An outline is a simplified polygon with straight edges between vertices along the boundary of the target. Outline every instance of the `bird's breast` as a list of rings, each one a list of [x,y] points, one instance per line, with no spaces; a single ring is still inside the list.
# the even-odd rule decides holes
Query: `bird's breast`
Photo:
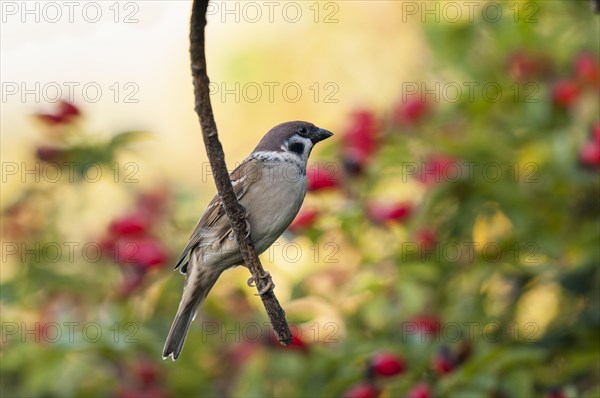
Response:
[[[252,184],[252,188],[244,197],[241,202],[249,214],[251,238],[258,252],[262,253],[281,235],[294,219],[300,209],[306,193],[306,176],[303,169],[294,164],[284,164],[266,165],[261,176]]]

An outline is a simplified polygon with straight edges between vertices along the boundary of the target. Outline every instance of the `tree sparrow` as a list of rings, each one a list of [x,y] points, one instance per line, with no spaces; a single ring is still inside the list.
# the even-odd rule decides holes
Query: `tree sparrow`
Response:
[[[234,191],[241,205],[245,207],[249,234],[256,250],[260,254],[270,247],[288,227],[298,212],[306,194],[306,171],[307,161],[313,147],[316,143],[328,138],[334,134],[302,120],[284,123],[274,127],[265,135],[254,150],[230,175]],[[189,327],[202,303],[222,272],[243,262],[239,247],[218,195],[214,196],[196,226],[175,267],[181,267],[181,272],[186,275],[182,298],[163,350],[163,359],[172,356],[173,360],[177,359],[182,349]]]

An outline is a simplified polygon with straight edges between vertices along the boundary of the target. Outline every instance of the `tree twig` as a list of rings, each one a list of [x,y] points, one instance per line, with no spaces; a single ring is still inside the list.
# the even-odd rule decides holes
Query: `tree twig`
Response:
[[[194,0],[192,8],[190,40],[190,50],[195,102],[195,110],[199,117],[205,146],[212,170],[218,193],[237,240],[242,256],[252,275],[259,291],[266,286],[266,281],[261,277],[265,272],[248,234],[245,220],[245,211],[236,198],[226,166],[223,149],[218,137],[218,133],[209,96],[209,79],[207,73],[205,51],[205,36],[206,14],[209,0]],[[271,322],[274,332],[281,344],[288,345],[291,341],[292,335],[285,317],[285,313],[272,290],[260,296]]]

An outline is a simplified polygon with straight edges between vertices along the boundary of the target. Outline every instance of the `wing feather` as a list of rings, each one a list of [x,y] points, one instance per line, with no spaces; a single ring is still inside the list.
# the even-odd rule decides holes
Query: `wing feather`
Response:
[[[217,239],[209,239],[215,243],[220,242],[228,236],[232,230],[229,222],[225,216],[225,212],[220,198],[217,193],[212,199],[197,224],[186,246],[183,250],[175,266],[175,270],[181,266],[181,273],[187,274],[188,256],[195,247],[202,244],[203,238],[208,237],[216,237]],[[232,185],[238,201],[245,195],[248,190],[250,183],[248,176],[252,170],[252,168],[256,168],[259,160],[251,158],[245,161],[236,168],[230,175]]]

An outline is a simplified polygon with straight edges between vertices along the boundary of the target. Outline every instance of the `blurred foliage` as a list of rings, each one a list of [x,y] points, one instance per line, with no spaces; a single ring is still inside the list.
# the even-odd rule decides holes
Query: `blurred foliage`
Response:
[[[503,17],[494,22],[476,13],[474,22],[430,22],[422,24],[435,60],[415,81],[425,82],[399,88],[399,99],[386,113],[368,109],[350,110],[338,143],[327,147],[309,173],[310,197],[286,236],[321,251],[310,273],[289,280],[291,297],[284,304],[296,335],[292,347],[279,347],[270,334],[263,309],[243,282],[220,295],[218,283],[191,329],[182,355],[176,363],[160,361],[160,351],[180,298],[182,279],[169,270],[198,215],[181,213],[194,198],[178,192],[175,183],[140,191],[121,185],[134,200],[130,207],[97,234],[87,251],[80,246],[66,262],[66,238],[53,217],[62,205],[60,193],[68,183],[85,190],[86,163],[111,170],[111,163],[140,138],[140,133],[121,133],[106,142],[96,142],[86,133],[77,107],[61,102],[56,114],[36,115],[53,143],[41,145],[35,152],[38,161],[64,168],[76,163],[77,179],[27,188],[16,202],[3,208],[3,258],[23,258],[1,284],[2,334],[0,362],[2,396],[108,396],[133,397],[227,396],[472,397],[600,397],[600,327],[599,230],[598,19],[585,1],[501,3]],[[326,261],[333,246],[335,262]],[[58,262],[55,245],[64,250]],[[535,15],[523,7],[533,3]],[[471,96],[466,82],[475,83]],[[518,18],[513,7],[523,6]]]

